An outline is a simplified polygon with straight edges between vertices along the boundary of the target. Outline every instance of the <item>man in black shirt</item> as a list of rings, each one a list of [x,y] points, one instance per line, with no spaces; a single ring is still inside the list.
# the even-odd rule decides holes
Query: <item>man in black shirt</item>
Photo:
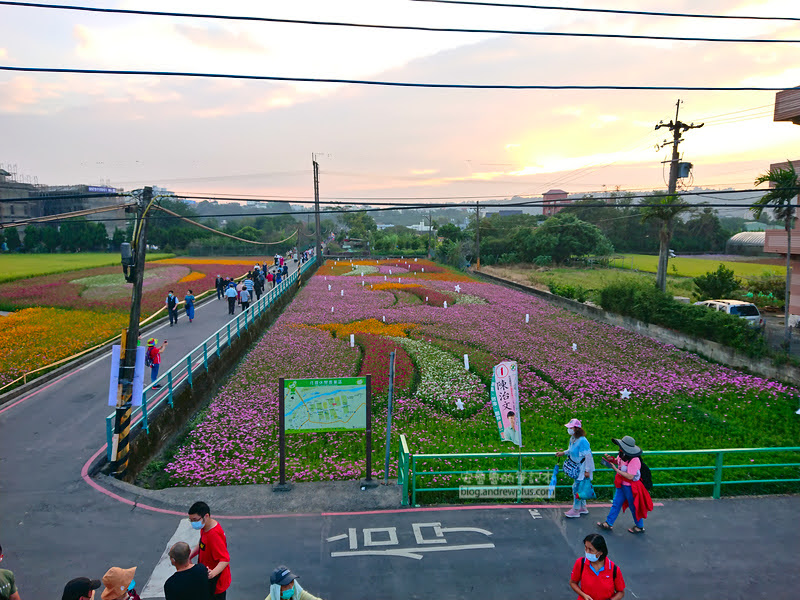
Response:
[[[190,563],[190,556],[191,550],[188,544],[184,542],[178,542],[169,549],[170,562],[176,568],[176,573],[169,577],[165,583],[164,590],[166,600],[211,600],[211,584],[208,576],[209,570],[205,565]]]

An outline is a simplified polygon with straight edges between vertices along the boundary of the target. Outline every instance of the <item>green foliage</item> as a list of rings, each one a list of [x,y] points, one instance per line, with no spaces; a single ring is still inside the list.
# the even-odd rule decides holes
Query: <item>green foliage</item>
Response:
[[[533,263],[537,266],[546,266],[550,265],[553,261],[552,256],[548,255],[539,255],[534,258]]]
[[[548,219],[534,231],[528,247],[534,252],[529,261],[537,256],[550,255],[556,263],[563,263],[572,256],[597,255],[607,255],[613,252],[613,247],[597,226],[580,220],[572,214],[564,214],[560,213]]]
[[[575,300],[579,302],[585,302],[588,298],[589,290],[579,285],[560,284],[552,281],[548,286],[551,293],[560,296]]]
[[[770,295],[782,299],[785,293],[786,280],[783,276],[765,272],[763,275],[750,277],[746,279],[745,289],[752,294],[757,294]]]
[[[5,230],[5,240],[9,250],[13,252],[18,250],[21,245],[19,234],[16,227],[13,227]]]
[[[767,344],[761,332],[739,317],[722,312],[709,310],[705,307],[681,303],[674,300],[672,296],[659,290],[651,284],[627,281],[621,281],[609,285],[601,290],[599,300],[603,309],[682,332],[694,336],[718,342],[731,347],[753,357],[764,356],[767,352]]]
[[[699,292],[700,300],[727,298],[736,290],[740,288],[742,283],[735,275],[734,270],[726,268],[724,264],[720,264],[717,270],[694,278],[693,281]]]
[[[441,226],[437,231],[437,236],[456,242],[460,241],[463,235],[461,229],[452,223],[448,223]]]

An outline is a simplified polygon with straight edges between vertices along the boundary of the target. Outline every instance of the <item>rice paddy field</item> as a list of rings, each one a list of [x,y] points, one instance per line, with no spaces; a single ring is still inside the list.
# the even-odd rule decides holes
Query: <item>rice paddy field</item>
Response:
[[[390,477],[396,477],[398,436],[405,433],[412,453],[512,453],[516,448],[500,440],[488,395],[493,366],[503,360],[516,360],[519,370],[523,451],[554,452],[568,445],[564,423],[575,416],[582,420],[594,452],[611,450],[611,437],[634,436],[644,451],[794,446],[799,438],[798,389],[711,363],[670,346],[566,312],[532,296],[497,285],[475,281],[465,275],[423,260],[328,262],[309,281],[270,329],[258,340],[205,410],[198,414],[178,443],[148,469],[154,487],[232,485],[277,482],[278,473],[278,378],[373,376],[373,430],[383,432],[387,418],[388,356],[393,349],[397,354]],[[318,433],[287,435],[287,476],[295,481],[343,480],[364,478],[364,432]],[[744,481],[797,475],[797,467],[758,467],[788,461],[783,453],[740,455],[741,468],[726,477]],[[450,459],[419,466],[425,470],[470,470],[491,475],[517,468],[517,460]],[[714,456],[689,456],[647,459],[651,467],[713,466]],[[709,480],[709,471],[655,471],[656,483]],[[797,490],[797,484],[743,484],[726,487],[726,494]],[[473,475],[430,475],[420,475],[419,486],[439,487],[465,484]],[[710,495],[710,487],[666,487],[655,487],[655,496]],[[372,477],[383,477],[383,433],[374,437]],[[552,470],[556,457],[525,464],[526,469]],[[424,500],[453,500],[452,494],[435,492]],[[610,475],[599,473],[597,483],[612,483]],[[469,371],[464,368],[463,354],[469,354]],[[350,347],[349,334],[355,335],[356,347]]]

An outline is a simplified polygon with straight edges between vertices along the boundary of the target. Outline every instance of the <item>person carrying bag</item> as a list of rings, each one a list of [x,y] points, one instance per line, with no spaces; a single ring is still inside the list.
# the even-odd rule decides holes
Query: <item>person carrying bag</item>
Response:
[[[573,418],[565,425],[570,436],[569,447],[564,451],[555,452],[557,457],[567,455],[563,468],[565,473],[574,480],[572,488],[573,498],[573,508],[566,512],[565,516],[569,518],[577,518],[589,512],[586,506],[586,500],[595,497],[591,482],[595,468],[591,449],[580,420]]]

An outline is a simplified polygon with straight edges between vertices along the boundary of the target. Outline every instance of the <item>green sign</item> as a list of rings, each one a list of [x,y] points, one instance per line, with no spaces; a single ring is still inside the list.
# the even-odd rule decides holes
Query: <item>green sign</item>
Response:
[[[350,430],[363,430],[367,428],[367,377],[343,377],[339,378],[305,379],[284,379],[284,420],[286,433],[320,432]]]

